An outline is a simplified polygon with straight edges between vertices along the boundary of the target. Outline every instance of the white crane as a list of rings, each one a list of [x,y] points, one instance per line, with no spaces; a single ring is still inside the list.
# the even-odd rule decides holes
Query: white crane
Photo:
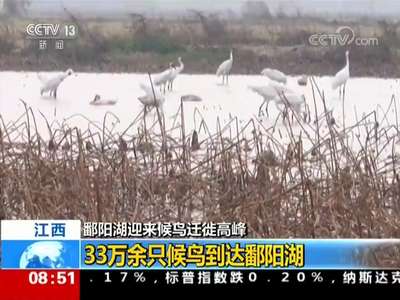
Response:
[[[287,76],[282,72],[278,70],[266,68],[263,70],[262,70],[261,74],[269,78],[270,80],[274,81],[284,84],[288,83],[287,82]]]
[[[57,96],[57,90],[59,86],[67,77],[72,75],[73,74],[73,70],[72,69],[68,69],[67,71],[54,77],[48,79],[39,74],[38,73],[38,77],[42,84],[40,91],[42,97],[44,93],[49,92],[50,92],[50,96],[53,96],[56,100]]]
[[[146,85],[141,83],[140,88],[145,92],[145,96],[138,97],[138,100],[147,108],[157,107],[158,108],[163,112],[163,105],[165,101],[165,98],[163,94],[158,90]]]
[[[290,94],[285,94],[280,97],[281,96],[276,97],[274,100],[275,103],[278,107],[282,105],[286,106],[289,104],[295,112],[299,114],[301,113],[303,109],[303,104],[304,106],[306,102],[304,95],[300,95],[293,93],[288,93]]]
[[[233,64],[233,50],[231,50],[230,53],[230,58],[222,63],[217,70],[216,75],[218,76],[216,77],[222,76],[222,85],[224,85],[225,81],[225,77],[226,79],[226,84],[228,84],[228,81],[229,77]]]
[[[168,82],[168,90],[172,91],[173,87],[174,80],[178,77],[177,76],[184,70],[184,66],[185,67],[181,57],[178,58],[179,66],[175,68],[174,69],[171,74],[170,79]]]
[[[266,112],[268,117],[268,106],[270,102],[271,101],[278,97],[282,95],[291,94],[293,93],[293,91],[285,86],[273,82],[269,82],[268,85],[264,86],[249,86],[249,89],[261,96],[264,100],[259,109],[259,115],[262,115],[262,109],[265,103],[266,107]]]
[[[284,119],[287,115],[288,105],[290,105],[290,106],[294,112],[300,115],[305,107],[306,104],[304,95],[300,95],[295,93],[290,93],[286,94],[283,94],[273,99],[279,110],[283,113],[283,115]],[[282,108],[283,105],[283,110]]]
[[[340,88],[339,93],[339,99],[342,94],[344,99],[345,88],[347,82],[350,77],[349,62],[349,51],[347,50],[345,56],[346,54],[346,63],[345,67],[338,72],[335,76],[332,82],[332,89],[335,90],[339,87]]]
[[[166,88],[169,81],[171,80],[173,72],[174,72],[174,68],[172,63],[170,63],[168,69],[160,73],[153,75],[153,82],[155,86],[160,86],[164,93],[166,92]]]

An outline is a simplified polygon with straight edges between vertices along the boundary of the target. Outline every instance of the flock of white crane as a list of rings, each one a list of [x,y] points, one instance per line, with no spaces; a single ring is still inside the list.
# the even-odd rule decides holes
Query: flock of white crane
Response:
[[[285,111],[289,106],[297,113],[301,113],[305,105],[305,97],[295,92],[286,86],[287,82],[287,76],[280,71],[267,68],[262,70],[261,74],[269,78],[268,84],[260,86],[249,86],[249,89],[261,96],[264,100],[259,110],[259,114],[262,114],[262,108],[266,104],[266,112],[268,117],[268,104],[273,101],[280,111]],[[162,113],[165,100],[165,94],[167,90],[172,92],[175,79],[182,73],[185,67],[181,57],[178,57],[178,67],[170,63],[168,69],[160,73],[156,74],[150,76],[151,85],[140,83],[140,87],[146,94],[137,98],[145,107],[158,107]],[[42,84],[40,91],[41,95],[49,92],[51,97],[57,98],[57,90],[60,84],[69,76],[73,74],[73,70],[69,69],[67,71],[48,80],[39,74],[37,74]],[[332,90],[339,88],[339,98],[342,94],[344,99],[345,87],[347,82],[350,77],[349,66],[349,51],[346,51],[346,66],[338,72],[333,79],[332,84]],[[234,56],[231,49],[229,59],[223,62],[218,68],[216,74],[218,77],[222,77],[222,85],[229,85],[229,78],[233,65]],[[112,105],[116,104],[116,100],[108,100],[102,99],[98,94],[89,104],[96,105]],[[182,101],[191,101],[195,102],[202,101],[200,97],[193,95],[186,95],[182,97]]]

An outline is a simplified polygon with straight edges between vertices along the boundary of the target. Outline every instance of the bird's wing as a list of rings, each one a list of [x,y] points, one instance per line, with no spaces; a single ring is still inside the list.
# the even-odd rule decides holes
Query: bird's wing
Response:
[[[162,75],[164,74],[161,73],[156,74],[152,75],[152,80],[155,85],[158,85],[162,83],[162,79],[163,79]]]
[[[170,80],[171,77],[175,70],[174,68],[170,69],[170,68],[158,74],[154,75],[153,80],[154,84],[159,85],[165,83]]]
[[[254,92],[258,94],[260,94],[261,88],[262,87],[256,86],[249,86],[248,88]]]
[[[274,89],[272,89],[268,86],[249,86],[249,89],[256,93],[262,97],[267,99],[271,99],[275,97],[277,94]]]
[[[270,82],[271,87],[273,87],[278,94],[284,93],[285,94],[293,93],[293,91],[289,88],[281,84],[276,83],[274,82]]]
[[[219,76],[225,74],[227,71],[228,65],[230,61],[228,60],[225,61],[221,64],[217,70],[216,75]]]
[[[153,82],[153,83],[157,85],[163,82],[165,75],[165,71],[160,73],[155,74],[152,76]]]
[[[173,69],[170,75],[170,78],[168,79],[173,80],[178,76],[179,72],[180,73],[179,69]]]
[[[336,90],[340,85],[338,80],[336,79],[338,78],[334,78],[334,80],[332,82],[332,90]]]
[[[54,88],[58,87],[61,83],[66,77],[64,74],[60,74],[50,79],[46,82],[46,86]]]
[[[288,102],[294,105],[300,104],[304,103],[304,100],[303,95],[295,94],[290,94],[286,97],[288,100]]]
[[[146,96],[140,97],[143,100],[139,99],[143,104],[142,100],[147,101],[154,102],[154,97],[156,100],[157,101],[162,102],[166,99],[164,97],[158,89],[154,88],[154,93],[152,88],[142,83],[139,84],[139,85],[141,89],[145,92]],[[148,102],[147,104],[149,104]]]
[[[298,105],[304,103],[304,100],[303,95],[301,95],[294,93],[289,93],[287,94],[282,95],[284,96],[279,96],[275,98],[275,102],[278,104],[285,104],[286,106],[286,100],[292,105]]]
[[[146,94],[147,95],[153,94],[152,88],[142,83],[139,84],[140,87]]]
[[[265,76],[271,76],[273,72],[272,71],[274,70],[267,68],[266,68],[262,70],[261,74]]]
[[[58,86],[59,84],[59,80],[57,75],[56,77],[48,78],[46,78],[42,77],[41,81],[42,85],[42,89],[45,90],[52,89]]]
[[[286,75],[282,72],[281,71],[267,68],[260,73],[263,75],[267,77],[272,80],[280,82],[286,82]]]
[[[346,68],[344,68],[338,72],[335,76],[332,82],[332,89],[334,90],[338,88],[340,86],[345,83],[347,79],[346,72]]]

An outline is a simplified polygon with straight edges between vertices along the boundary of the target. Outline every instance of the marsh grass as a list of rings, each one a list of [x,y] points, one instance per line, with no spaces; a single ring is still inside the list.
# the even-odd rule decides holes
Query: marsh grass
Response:
[[[6,122],[0,117],[0,213],[2,218],[80,219],[86,221],[118,221],[155,222],[160,221],[203,222],[236,221],[247,222],[251,237],[366,238],[398,237],[400,233],[400,200],[399,159],[395,150],[399,135],[396,100],[393,96],[389,107],[382,111],[383,119],[377,120],[377,110],[357,119],[357,123],[342,129],[327,111],[317,111],[317,103],[325,102],[323,94],[312,79],[314,98],[305,123],[302,116],[294,114],[279,127],[278,120],[269,128],[265,128],[256,118],[241,124],[236,117],[223,125],[218,121],[215,129],[205,122],[197,109],[193,116],[185,115],[183,102],[170,129],[165,127],[165,122],[159,113],[152,119],[140,113],[124,132],[117,132],[112,124],[118,121],[117,116],[107,113],[101,126],[95,124],[86,131],[68,126],[68,122],[49,124],[42,114],[37,115],[25,104],[26,112],[13,122]],[[40,135],[37,126],[39,120],[47,122],[49,138]],[[185,119],[195,117],[196,130],[188,131],[185,127]],[[396,115],[396,124],[390,124],[388,116],[391,112]],[[289,140],[279,138],[285,131]]]

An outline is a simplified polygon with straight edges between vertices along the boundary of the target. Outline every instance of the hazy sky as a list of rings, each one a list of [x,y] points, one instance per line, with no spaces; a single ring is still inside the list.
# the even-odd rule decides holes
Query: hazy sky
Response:
[[[236,12],[240,12],[240,6],[248,0],[32,0],[32,10],[36,11],[59,11],[63,5],[72,10],[84,13],[89,12],[93,14],[115,13],[117,14],[135,11],[140,12],[158,13],[176,11],[184,11],[188,9],[215,10],[223,10],[230,9]],[[265,0],[272,11],[281,10],[292,13],[298,10],[303,13],[312,14],[323,14],[344,15],[353,14],[373,16],[383,16],[387,15],[400,17],[400,0]]]

